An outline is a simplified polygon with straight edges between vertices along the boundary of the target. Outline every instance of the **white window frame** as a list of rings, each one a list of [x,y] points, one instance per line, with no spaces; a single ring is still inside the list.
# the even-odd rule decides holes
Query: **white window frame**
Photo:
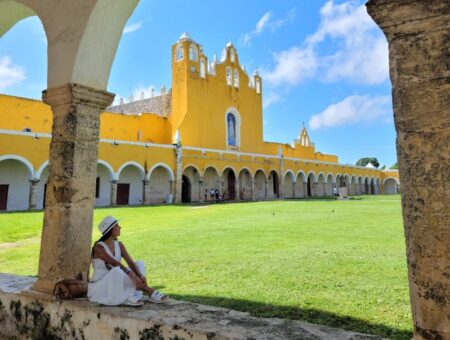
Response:
[[[224,116],[225,124],[225,146],[226,144],[227,149],[239,149],[241,145],[241,116],[238,110],[234,107],[229,107],[225,112]],[[228,126],[227,117],[229,113],[233,114],[235,118],[236,122],[236,127],[235,125],[236,130],[236,134],[235,138],[236,140],[236,146],[233,146],[228,144]]]

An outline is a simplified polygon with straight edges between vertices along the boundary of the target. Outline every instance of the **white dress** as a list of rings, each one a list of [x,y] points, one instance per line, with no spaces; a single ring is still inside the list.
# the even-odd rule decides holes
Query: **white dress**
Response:
[[[109,271],[104,261],[98,258],[92,258],[92,264],[94,273],[88,286],[87,296],[90,301],[106,305],[117,305],[125,303],[128,301],[135,302],[142,298],[142,291],[136,290],[135,285],[126,273],[119,267],[112,267]],[[120,262],[121,260],[121,253],[119,241],[114,241],[114,255],[108,246],[103,242],[96,243],[103,246],[108,255]],[[145,269],[143,261],[136,261],[136,265],[143,276],[145,274]]]

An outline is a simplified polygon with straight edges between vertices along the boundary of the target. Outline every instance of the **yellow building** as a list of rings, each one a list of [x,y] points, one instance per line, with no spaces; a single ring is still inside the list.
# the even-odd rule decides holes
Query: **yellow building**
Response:
[[[172,89],[167,93],[163,87],[160,95],[111,107],[101,115],[101,125],[96,190],[96,205],[103,206],[122,204],[144,204],[214,200],[210,192],[216,189],[225,200],[258,200],[320,196],[332,196],[336,186],[343,195],[398,193],[399,181],[398,171],[382,171],[375,168],[339,164],[337,156],[317,152],[304,127],[291,145],[264,141],[262,104],[263,82],[257,71],[250,76],[240,65],[237,51],[230,42],[225,47],[220,61],[216,58],[210,62],[203,52],[201,46],[184,33],[172,48]],[[50,107],[39,101],[22,98],[0,95],[0,210],[42,209],[45,204],[45,188],[48,175],[48,156],[51,137],[52,115]]]

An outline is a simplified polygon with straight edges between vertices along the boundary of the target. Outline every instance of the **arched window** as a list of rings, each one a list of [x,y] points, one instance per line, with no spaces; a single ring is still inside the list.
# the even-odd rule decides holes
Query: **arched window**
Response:
[[[189,59],[192,61],[198,61],[198,50],[196,45],[192,44],[189,47]]]
[[[205,78],[206,73],[206,69],[205,62],[204,58],[201,58],[200,61],[200,76],[201,78]]]
[[[256,81],[256,93],[259,94],[261,93],[261,86],[260,81],[258,78]]]
[[[232,84],[232,72],[231,67],[227,67],[226,70],[226,79],[227,85],[231,86]]]
[[[184,57],[184,53],[183,46],[182,44],[178,44],[176,48],[176,61],[182,60]]]
[[[239,72],[236,68],[234,71],[234,85],[237,89],[239,86]]]
[[[234,114],[228,112],[227,117],[227,142],[228,146],[237,146],[237,135],[236,118]]]
[[[235,61],[235,53],[234,49],[230,49],[230,58],[232,63],[236,62]]]

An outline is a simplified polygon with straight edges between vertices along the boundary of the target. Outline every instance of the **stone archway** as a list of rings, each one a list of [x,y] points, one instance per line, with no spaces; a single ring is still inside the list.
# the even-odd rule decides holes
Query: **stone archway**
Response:
[[[255,195],[255,200],[259,200],[258,201],[267,199],[266,198],[266,187],[265,189],[266,183],[266,177],[265,173],[261,170],[257,170],[255,174],[254,181],[255,192],[254,197]]]
[[[206,168],[203,175],[204,190],[208,190],[207,195],[207,200],[211,201],[215,201],[216,200],[214,194],[211,194],[211,190],[215,191],[216,189],[220,191],[220,180],[218,172],[214,167],[211,166]]]
[[[325,192],[326,196],[333,196],[333,191],[335,183],[334,182],[334,178],[332,174],[328,174],[326,181],[326,187]]]
[[[301,198],[303,198],[307,196],[307,180],[306,175],[302,172],[301,171],[297,174],[296,185],[296,197]]]
[[[116,205],[136,205],[143,204],[143,182],[145,175],[143,169],[133,164],[128,164],[123,167],[119,173],[118,177],[117,188],[117,194]]]
[[[183,178],[182,182],[182,199],[183,197],[183,191],[184,193],[184,197],[189,199],[187,202],[199,202],[202,194],[204,193],[200,193],[200,175],[199,171],[196,167],[191,165],[192,166],[187,166],[184,170],[182,174]]]
[[[295,198],[295,188],[296,184],[295,181],[295,177],[293,173],[290,170],[286,172],[284,182],[284,188],[283,192],[284,194],[284,198]]]
[[[279,184],[280,186],[279,176],[277,172],[273,170],[269,172],[269,176],[267,180],[267,199],[278,199],[280,196],[280,189]]]
[[[325,177],[323,173],[320,173],[317,178],[317,196],[325,196],[326,194],[326,181]]]
[[[252,177],[250,171],[247,169],[242,169],[239,174],[239,196],[240,200],[242,200],[247,201],[252,199]]]
[[[223,172],[222,177],[223,177],[224,185],[223,192],[222,192],[224,200],[232,201],[236,200],[237,196],[236,195],[236,187],[237,181],[236,176],[234,170],[230,168],[226,168]]]
[[[397,194],[397,187],[398,183],[396,179],[392,178],[386,178],[384,182],[384,192],[382,192],[386,195],[390,195]]]
[[[190,203],[191,201],[191,195],[192,187],[191,182],[188,176],[184,175],[182,175],[182,188],[181,199],[182,203]]]
[[[171,174],[166,166],[158,165],[149,173],[149,179],[144,190],[145,204],[158,204],[167,203],[172,200],[168,196],[172,194],[172,188],[173,178]]]
[[[113,174],[110,169],[106,164],[98,162],[97,167],[97,173],[95,189],[95,205],[101,207],[107,206],[111,205],[111,182],[113,179]]]
[[[0,160],[0,210],[8,210],[12,211],[17,210],[26,210],[29,208],[30,186],[30,181],[33,179],[31,171],[34,171],[27,164],[17,159],[10,159],[6,159]]]

